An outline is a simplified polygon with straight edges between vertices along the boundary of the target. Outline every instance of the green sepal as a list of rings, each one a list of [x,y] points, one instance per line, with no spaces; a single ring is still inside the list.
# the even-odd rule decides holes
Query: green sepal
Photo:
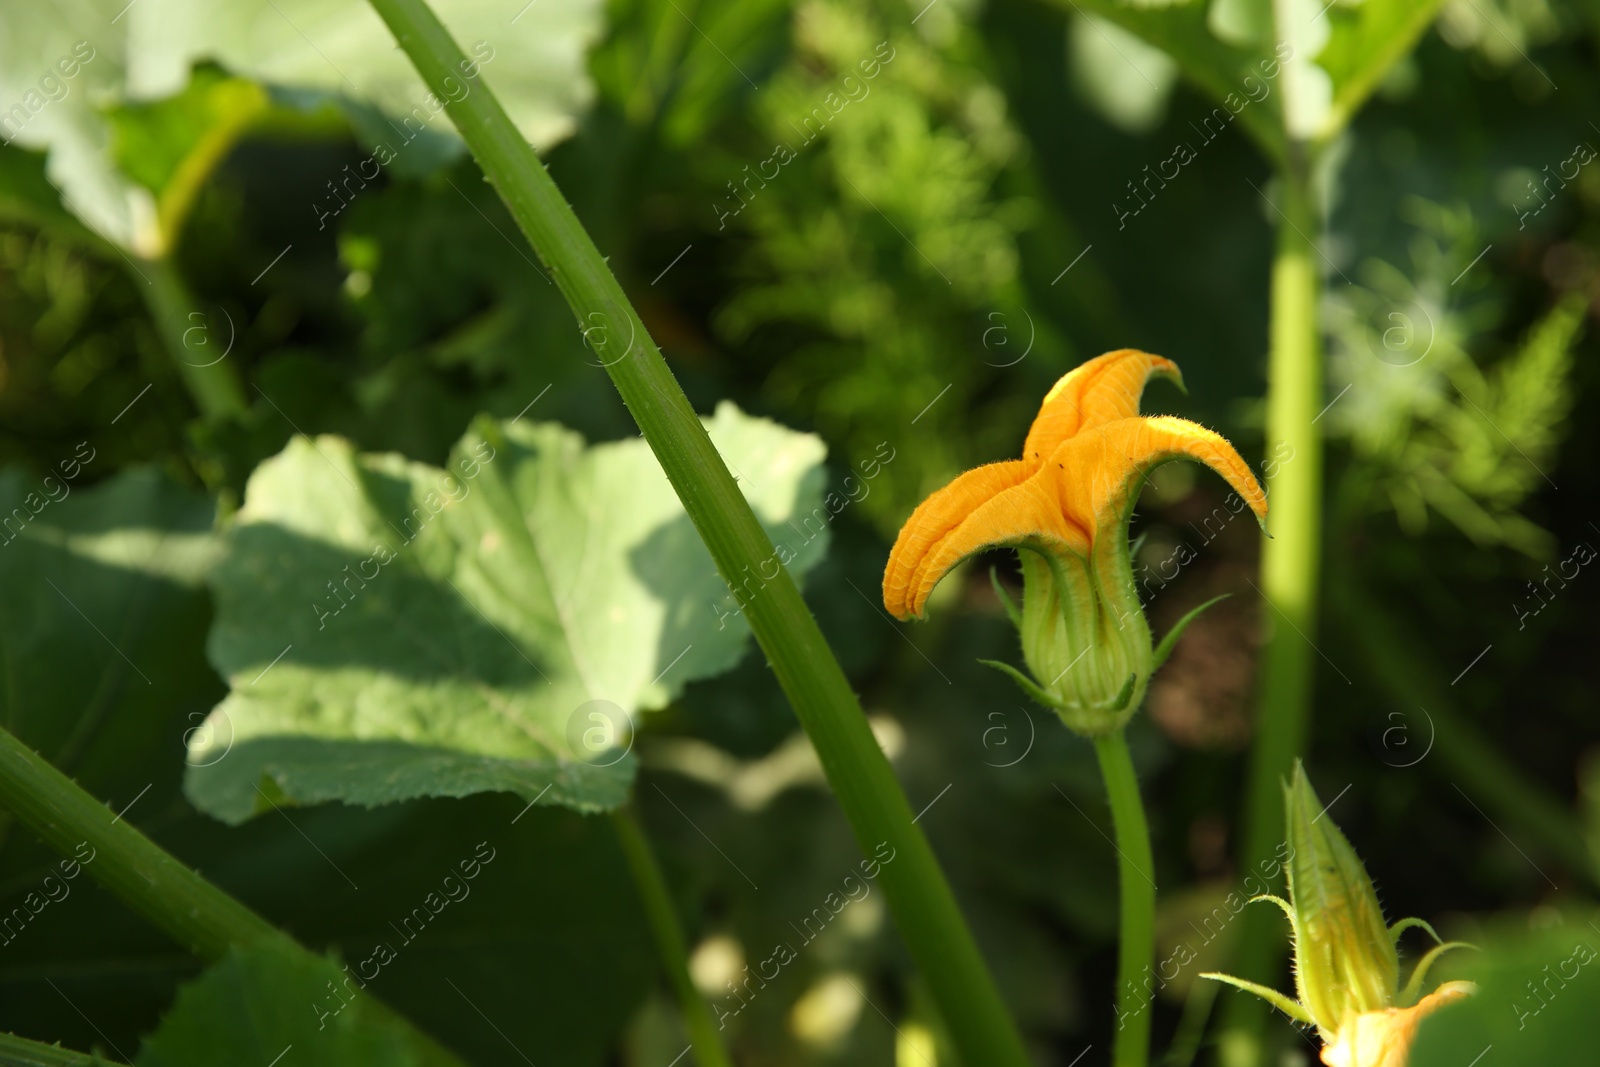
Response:
[[[1408,917],[1398,921],[1389,928],[1390,937],[1398,945],[1399,936],[1408,928],[1420,928],[1426,931],[1434,940],[1438,944],[1442,944],[1443,940],[1428,922],[1418,917]]]
[[[1219,981],[1253,994],[1265,1000],[1291,1018],[1308,1026],[1315,1025],[1310,1015],[1302,1005],[1283,994],[1266,986],[1217,972],[1203,972],[1198,977]]]
[[[1260,894],[1250,898],[1248,903],[1271,902],[1282,910],[1290,922],[1292,930],[1297,932],[1297,921],[1295,912],[1289,902],[1274,894]]]
[[[1014,627],[1021,633],[1022,621],[1021,611],[999,579],[996,567],[991,567],[989,572],[993,588]]]
[[[981,659],[977,662],[995,669],[1007,675],[1021,687],[1028,696],[1044,707],[1060,711],[1062,704],[1031,679],[1010,665],[1000,661]]]
[[[1220,601],[1231,597],[1232,593],[1224,593],[1210,599],[1187,612],[1163,638],[1154,651],[1152,673],[1160,668],[1170,655],[1178,640],[1191,622],[1206,610]]]
[[[1137,681],[1137,674],[1130,674],[1122,690],[1104,708],[1113,712],[1119,712],[1127,708]]]
[[[1408,982],[1397,998],[1397,1005],[1408,1006],[1415,1002],[1427,973],[1437,958],[1447,951],[1459,948],[1467,948],[1476,950],[1476,946],[1463,942],[1441,942],[1424,955],[1417,963]]]

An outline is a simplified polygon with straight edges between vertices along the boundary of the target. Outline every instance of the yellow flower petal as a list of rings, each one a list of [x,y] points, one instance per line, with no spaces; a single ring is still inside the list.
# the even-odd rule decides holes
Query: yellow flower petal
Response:
[[[1046,462],[1040,477],[1053,477],[1059,487],[1059,502],[1066,515],[1075,523],[1098,534],[1118,531],[1147,472],[1171,459],[1188,458],[1203,463],[1223,477],[1262,521],[1267,511],[1267,497],[1246,463],[1224,437],[1198,424],[1175,416],[1131,417],[1107,423],[1064,441]]]
[[[1021,461],[1006,461],[988,465],[966,472],[932,495],[916,508],[903,527],[890,554],[883,580],[883,596],[886,609],[897,618],[906,619],[920,615],[932,585],[917,595],[913,582],[928,556],[980,507],[1002,492],[1020,484],[1028,474]]]
[[[1329,1067],[1406,1067],[1410,1048],[1421,1020],[1428,1014],[1442,1006],[1472,993],[1476,989],[1471,982],[1456,981],[1445,984],[1410,1008],[1393,1008],[1356,1014],[1346,1021],[1334,1041],[1324,1046],[1320,1058]]]
[[[1143,389],[1151,377],[1162,376],[1182,385],[1181,373],[1173,361],[1132,349],[1123,349],[1104,354],[1081,365],[1061,378],[1046,396],[1024,445],[1023,457],[1032,469],[1038,469],[1063,441],[1108,422],[1137,416]]]
[[[965,473],[924,501],[907,520],[890,554],[883,581],[884,607],[901,620],[921,615],[932,588],[961,560],[983,549],[1000,545],[1025,546],[1088,557],[1099,532],[1119,529],[1145,472],[1164,461],[1185,456],[1207,464],[1228,480],[1260,518],[1266,515],[1266,497],[1248,467],[1225,439],[1197,424],[1173,417],[1138,417],[1139,398],[1149,377],[1161,375],[1182,383],[1175,363],[1127,348],[1091,360],[1060,379],[1047,396],[1029,434],[1023,460],[991,464]]]
[[[920,615],[931,591],[946,574],[966,557],[989,547],[1030,545],[1048,550],[1086,554],[1090,545],[1090,530],[1076,523],[1061,506],[1056,481],[1044,471],[996,494],[974,508],[960,500],[940,500],[939,520],[961,519],[943,535],[929,540],[922,556],[912,559],[901,602],[887,606],[902,619]],[[955,483],[923,504],[943,497]],[[1013,460],[1008,466],[1021,468],[1021,463]],[[890,599],[886,578],[886,605]]]

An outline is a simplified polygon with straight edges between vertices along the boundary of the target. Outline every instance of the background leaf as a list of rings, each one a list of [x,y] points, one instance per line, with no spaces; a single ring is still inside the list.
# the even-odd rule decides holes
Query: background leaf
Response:
[[[200,659],[186,654],[178,638],[199,628],[193,609],[203,596],[201,579],[217,548],[211,533],[213,505],[146,468],[130,470],[91,490],[83,487],[99,456],[91,446],[65,453],[56,470],[39,477],[13,467],[0,472],[0,604],[0,649],[3,653],[0,722],[69,774],[89,774],[107,791],[129,800],[149,779],[116,748],[118,742],[143,749],[140,736],[152,720],[165,720],[178,708],[213,691],[214,681]],[[169,759],[178,753],[176,734],[169,739]]]
[[[620,805],[632,778],[631,739],[633,713],[662,707],[687,681],[724,671],[742,654],[747,630],[668,483],[642,439],[585,448],[580,437],[557,426],[479,421],[454,451],[446,472],[394,456],[362,456],[341,439],[298,440],[255,472],[215,577],[219,617],[211,639],[212,660],[234,685],[192,750],[187,793],[201,809],[236,823],[282,799],[301,804],[337,799],[363,805],[501,789],[590,812]],[[723,405],[707,427],[777,542],[792,548],[791,570],[802,575],[824,552],[829,514],[821,495],[821,443]],[[759,595],[760,576],[749,576],[745,595]]]
[[[1593,914],[1569,913],[1563,922],[1552,911],[1544,917],[1556,925],[1517,931],[1515,922],[1505,921],[1482,943],[1483,953],[1459,953],[1447,977],[1471,979],[1478,987],[1474,995],[1442,1008],[1422,1021],[1408,1067],[1444,1067],[1481,1057],[1483,1061],[1573,1067],[1593,1062],[1594,1019],[1600,1008],[1600,929]]]
[[[186,0],[141,0],[150,6],[129,34],[138,57],[131,72],[134,91],[144,98],[167,96],[181,88],[194,61],[211,58],[233,72],[275,86],[315,89],[374,104],[399,121],[422,105],[429,92],[368,4],[353,0],[255,0],[219,7]],[[440,18],[482,68],[481,76],[530,142],[545,146],[571,133],[574,114],[587,104],[591,91],[584,64],[585,52],[601,29],[599,0],[546,0],[514,6],[478,0],[448,0],[437,7]],[[462,78],[464,91],[476,91],[471,79]],[[448,119],[441,114],[434,120],[448,130]]]
[[[1278,28],[1279,37],[1291,43],[1295,52],[1283,63],[1285,83],[1293,82],[1290,126],[1297,135],[1324,141],[1336,137],[1437,16],[1443,0],[1368,0],[1345,4],[1315,0],[1293,0],[1280,6],[1289,23]],[[1270,5],[1244,0],[1192,0],[1168,4],[1131,3],[1126,0],[1068,0],[1077,9],[1103,17],[1167,53],[1191,81],[1218,102],[1247,92],[1246,76],[1262,74],[1252,69],[1273,52],[1273,28]],[[1283,155],[1283,96],[1275,93],[1258,105],[1244,107],[1238,117],[1270,157]]]
[[[1398,61],[1404,58],[1439,13],[1444,0],[1365,0],[1354,4],[1330,4],[1325,12],[1331,26],[1327,42],[1316,57],[1316,64],[1326,71],[1332,83],[1332,103],[1321,138],[1333,138],[1348,124]]]
[[[221,547],[212,533],[214,504],[147,468],[133,468],[90,488],[83,485],[109,457],[69,447],[48,477],[12,467],[0,474],[0,713],[9,728],[164,846],[303,941],[357,964],[385,939],[400,949],[371,990],[475,1062],[503,1062],[507,1038],[543,1061],[597,1067],[647,987],[651,961],[629,951],[648,936],[609,825],[559,810],[523,811],[525,802],[508,797],[396,805],[377,812],[331,807],[229,829],[191,809],[179,792],[185,747],[225,689],[202,654],[210,610],[202,579]],[[61,881],[58,857],[0,818],[0,910],[11,922],[0,958],[0,1029],[129,1060],[197,964],[93,882],[91,862],[77,879]],[[468,889],[404,942],[394,930],[476,854],[480,841],[495,855]],[[283,979],[298,991],[297,963],[241,963],[229,979],[242,989]],[[53,875],[51,902],[20,927],[13,913]],[[219,1052],[184,1063],[252,1062]],[[290,1017],[316,1018],[297,992]],[[200,1034],[186,1027],[182,1045],[160,1047],[175,1056]],[[504,1037],[463,1001],[462,992],[494,1020]],[[546,1006],[540,1013],[519,1010],[532,1000]]]
[[[83,0],[72,5],[8,6],[0,16],[0,98],[7,102],[6,141],[50,151],[49,174],[70,208],[99,236],[124,249],[153,255],[166,249],[155,223],[157,197],[121,171],[103,108],[108,104],[160,100],[183,93],[195,63],[210,60],[247,79],[302,92],[299,101],[310,106],[329,96],[376,107],[393,121],[361,123],[369,131],[379,131],[397,154],[422,131],[450,131],[449,118],[426,102],[430,94],[367,4],[358,0],[264,0],[218,7],[189,0]],[[530,141],[544,147],[568,135],[592,91],[585,69],[585,52],[601,29],[599,0],[548,0],[513,11],[479,0],[439,4],[439,14],[459,40],[482,45],[473,55],[483,68],[445,93],[466,92],[487,83]],[[237,116],[214,112],[218,129]],[[186,147],[202,147],[208,127]]]
[[[334,1067],[412,1067],[425,1061],[396,1021],[377,1017],[365,1007],[371,1002],[352,987],[342,986],[346,973],[330,960],[310,958],[286,948],[271,946],[233,952],[180,990],[174,1007],[144,1045],[135,1067],[206,1067],[220,1062],[270,1064],[292,1052],[295,1063]],[[336,989],[349,998],[348,1004],[331,991]]]

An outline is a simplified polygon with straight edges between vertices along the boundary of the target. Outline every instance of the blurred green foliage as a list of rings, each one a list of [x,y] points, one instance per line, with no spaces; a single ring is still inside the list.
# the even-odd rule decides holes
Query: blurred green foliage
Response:
[[[1572,405],[1573,348],[1586,316],[1587,300],[1571,293],[1535,323],[1516,347],[1483,369],[1465,348],[1504,324],[1503,302],[1481,280],[1468,283],[1456,304],[1448,292],[1466,279],[1479,236],[1469,213],[1414,202],[1407,213],[1418,221],[1409,271],[1378,260],[1363,265],[1371,287],[1347,286],[1334,295],[1335,378],[1346,377],[1335,406],[1348,389],[1351,399],[1329,413],[1329,431],[1347,435],[1358,459],[1341,490],[1349,507],[1361,507],[1375,495],[1391,504],[1403,530],[1414,535],[1425,529],[1428,510],[1439,512],[1479,545],[1507,544],[1535,557],[1547,557],[1555,548],[1552,537],[1522,515],[1518,507],[1537,486],[1549,483],[1543,469],[1553,463]]]
[[[806,592],[872,714],[969,915],[1043,1064],[1109,1040],[1116,883],[1092,757],[975,665],[1015,651],[980,564],[929,625],[896,634],[874,605],[887,542],[912,504],[961,469],[1012,454],[1049,383],[1084,357],[1127,344],[1179,360],[1191,393],[1153,392],[1151,402],[1216,425],[1250,454],[1262,396],[1270,229],[1254,117],[1218,137],[1135,218],[1116,206],[1215,106],[1193,83],[1231,76],[1258,51],[1246,10],[1080,4],[1123,29],[1180,22],[1176,81],[1069,4],[613,0],[586,61],[594,92],[546,159],[703,412],[723,398],[827,442],[827,488],[841,491],[882,444],[895,456],[829,527],[833,547]],[[536,1062],[666,1064],[684,1046],[613,841],[599,822],[493,797],[411,802],[373,812],[327,805],[224,829],[182,799],[183,738],[227,691],[203,655],[213,608],[197,574],[161,565],[239,506],[249,473],[301,431],[439,466],[475,414],[560,422],[599,442],[635,433],[582,335],[480,173],[441,129],[420,138],[377,178],[349,181],[389,132],[374,103],[275,87],[264,93],[205,63],[156,99],[114,99],[94,113],[122,175],[156,199],[180,194],[172,254],[209,338],[230,341],[251,414],[221,427],[197,419],[132,260],[61,207],[37,151],[0,148],[0,455],[17,505],[83,443],[95,453],[71,499],[39,513],[42,557],[4,569],[6,725],[120,809],[165,845],[316,948],[356,961],[486,834],[510,857],[382,980],[381,995],[478,1063],[507,1062],[504,1035]],[[1394,914],[1421,914],[1455,937],[1502,911],[1521,929],[1549,903],[1593,894],[1600,869],[1592,572],[1580,571],[1532,618],[1513,614],[1546,567],[1599,540],[1594,302],[1600,293],[1600,171],[1540,186],[1583,143],[1600,144],[1583,104],[1600,91],[1593,6],[1457,0],[1333,145],[1328,164],[1327,315],[1331,340],[1329,599],[1311,766],[1321,780],[1353,783],[1338,811]],[[860,858],[759,655],[724,676],[689,684],[640,738],[638,805],[689,924],[696,974],[714,999],[839,885]],[[1230,867],[1254,653],[1267,612],[1251,599],[1254,539],[1205,525],[1223,499],[1213,479],[1162,472],[1138,516],[1152,568],[1187,543],[1198,558],[1148,591],[1158,621],[1221,591],[1241,594],[1197,622],[1157,685],[1133,740],[1152,810],[1165,937],[1175,944],[1248,874]],[[72,904],[53,908],[0,956],[0,1028],[83,1048],[136,1048],[200,970],[86,881]],[[890,1062],[905,1034],[939,1036],[876,895],[856,904],[728,1025],[740,1061],[789,1065]],[[1158,999],[1157,1048],[1190,1034],[1206,1062],[1204,986],[1183,973]],[[1595,856],[1588,866],[1495,806],[1521,783]],[[26,895],[53,859],[14,827],[0,842],[5,906]],[[1344,85],[1359,87],[1363,9],[1338,4]],[[243,115],[189,194],[167,193],[201,141]],[[151,687],[45,583],[47,576],[151,679]],[[1363,650],[1377,624],[1396,636],[1388,660]],[[471,998],[481,1017],[437,980],[447,972]],[[1465,735],[1497,763],[1468,760]]]

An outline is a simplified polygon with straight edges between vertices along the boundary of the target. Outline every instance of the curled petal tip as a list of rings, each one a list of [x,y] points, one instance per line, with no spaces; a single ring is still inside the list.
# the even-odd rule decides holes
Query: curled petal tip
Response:
[[[883,586],[885,608],[902,620],[921,616],[934,586],[961,560],[983,548],[1031,533],[1043,519],[1030,523],[1033,514],[996,502],[1027,479],[1022,461],[1009,461],[987,465],[965,473],[923,502],[910,516],[895,542],[886,567]]]
[[[1151,377],[1163,377],[1183,388],[1181,372],[1173,361],[1135,349],[1119,349],[1091,359],[1060,378],[1046,395],[1028,435],[1024,448],[1024,461],[1036,464],[1065,441],[1109,422],[1136,416],[1144,387]]]

